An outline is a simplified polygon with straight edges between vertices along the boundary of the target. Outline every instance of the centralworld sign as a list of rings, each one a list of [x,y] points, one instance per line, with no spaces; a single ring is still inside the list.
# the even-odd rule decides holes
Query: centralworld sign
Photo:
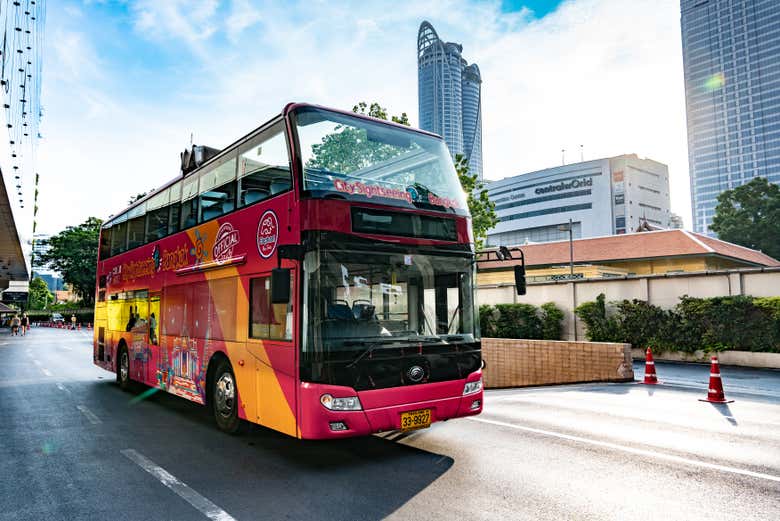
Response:
[[[553,192],[561,191],[583,187],[590,187],[593,183],[593,177],[588,177],[586,178],[576,179],[569,182],[562,181],[558,183],[551,184],[543,187],[535,188],[535,194],[543,194]]]

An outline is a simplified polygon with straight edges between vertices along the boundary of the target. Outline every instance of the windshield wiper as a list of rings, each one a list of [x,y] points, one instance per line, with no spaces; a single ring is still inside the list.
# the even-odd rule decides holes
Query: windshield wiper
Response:
[[[357,346],[362,345],[367,347],[359,355],[346,366],[348,368],[353,367],[377,348],[381,346],[396,343],[402,343],[407,344],[402,347],[407,347],[416,343],[439,343],[444,341],[438,337],[430,338],[424,337],[420,338],[402,337],[404,338],[393,337],[389,337],[385,339],[381,339],[371,342],[358,340],[346,341],[341,345],[348,346]]]

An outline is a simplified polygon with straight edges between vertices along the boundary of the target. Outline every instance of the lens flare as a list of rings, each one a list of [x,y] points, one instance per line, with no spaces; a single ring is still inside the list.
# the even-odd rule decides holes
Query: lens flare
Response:
[[[130,405],[134,405],[150,397],[159,391],[161,389],[154,387],[152,387],[147,390],[131,399],[129,402]]]
[[[707,79],[704,84],[705,89],[709,91],[713,91],[717,90],[721,88],[725,85],[725,75],[721,72],[714,74]]]
[[[41,451],[43,455],[50,455],[54,453],[55,449],[55,448],[52,442],[47,441],[41,446]]]

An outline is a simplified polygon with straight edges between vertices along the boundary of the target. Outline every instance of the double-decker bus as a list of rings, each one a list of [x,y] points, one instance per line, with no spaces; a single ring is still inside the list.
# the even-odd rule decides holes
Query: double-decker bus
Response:
[[[481,413],[483,403],[480,342],[474,298],[475,256],[466,199],[444,141],[437,135],[361,115],[305,104],[288,104],[282,113],[221,151],[199,147],[182,154],[182,174],[104,223],[101,232],[95,307],[94,364],[116,373],[119,385],[145,384],[210,407],[220,430],[235,433],[246,420],[304,439],[338,438],[392,430],[424,428],[437,421]]]

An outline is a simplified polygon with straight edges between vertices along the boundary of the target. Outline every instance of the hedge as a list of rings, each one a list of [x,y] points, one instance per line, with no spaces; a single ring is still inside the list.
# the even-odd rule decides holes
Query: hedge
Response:
[[[32,323],[41,322],[49,322],[53,313],[60,313],[67,324],[70,324],[71,315],[75,314],[77,319],[77,323],[85,324],[94,322],[94,309],[90,308],[85,308],[81,309],[74,309],[58,311],[36,310],[26,311]]]
[[[560,340],[564,313],[551,302],[544,304],[541,308],[528,304],[514,304],[482,305],[479,309],[481,334],[485,337],[498,338],[514,338]]]
[[[586,334],[589,340],[623,342],[630,343],[636,347],[650,347],[659,351],[677,350],[686,352],[703,351],[743,350],[759,352],[780,352],[780,297],[758,298],[747,296],[730,296],[706,298],[682,297],[674,309],[665,310],[641,300],[624,300],[607,304],[602,293],[594,302],[586,302],[577,307],[575,313],[586,324]]]

